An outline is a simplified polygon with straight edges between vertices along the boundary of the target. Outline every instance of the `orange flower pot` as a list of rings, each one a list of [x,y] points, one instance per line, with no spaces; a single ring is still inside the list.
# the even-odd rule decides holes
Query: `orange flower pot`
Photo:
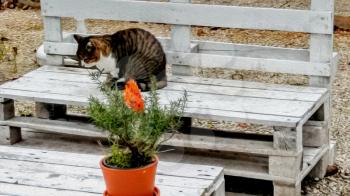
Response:
[[[146,166],[141,168],[129,169],[120,169],[112,168],[105,166],[104,162],[105,158],[100,161],[100,166],[102,170],[106,185],[107,190],[106,191],[106,195],[111,196],[150,196],[159,195],[159,191],[160,190],[155,191],[155,179],[156,171],[158,163],[158,159],[159,158],[155,157],[154,162]],[[158,191],[158,194],[153,194],[157,192]]]

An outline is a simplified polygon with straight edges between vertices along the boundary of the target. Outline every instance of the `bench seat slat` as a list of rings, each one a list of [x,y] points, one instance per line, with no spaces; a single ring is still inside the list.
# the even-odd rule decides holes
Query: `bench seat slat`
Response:
[[[0,182],[13,183],[17,182],[18,184],[48,188],[66,189],[76,191],[92,193],[102,193],[105,189],[105,184],[103,179],[101,170],[98,168],[92,168],[78,167],[64,165],[33,162],[21,161],[15,160],[1,159],[0,166]],[[206,187],[210,187],[212,182],[211,180],[198,179],[192,178],[182,178],[174,176],[169,176],[157,175],[156,179],[156,183],[162,190],[163,187],[171,187],[172,193],[168,194],[165,190],[163,195],[174,195],[173,193],[180,191],[191,193],[194,195],[202,195],[204,192]]]
[[[179,80],[173,79],[175,77],[170,77],[167,87],[168,90],[180,91],[184,90],[184,86],[192,92],[202,93],[206,93],[224,95],[236,96],[247,97],[256,97],[277,99],[288,100],[311,101],[317,101],[321,93],[293,92],[284,91],[280,91],[276,94],[276,90],[263,89],[251,88],[246,88],[226,86],[206,83],[202,84],[201,79],[199,77],[197,83],[192,83]],[[66,83],[70,84],[71,83],[77,85],[83,86],[86,84],[90,84],[95,85],[96,82],[92,81],[90,77],[73,77],[77,74],[61,73],[57,73],[47,72],[43,74],[42,72],[31,72],[23,76],[30,81],[39,81],[46,80],[52,82],[58,82],[62,84]]]
[[[167,104],[171,101],[176,101],[176,99],[181,98],[183,94],[181,88],[188,90],[188,98],[187,107],[192,108],[199,108],[248,113],[275,115],[293,117],[302,117],[307,109],[308,111],[313,106],[313,102],[306,101],[288,100],[265,98],[243,96],[219,95],[215,94],[216,92],[221,93],[216,90],[208,88],[206,92],[198,93],[192,91],[190,87],[183,85],[183,87],[179,86],[177,91],[173,90],[163,89],[158,91],[161,98],[160,101],[161,104]],[[97,84],[79,83],[66,83],[58,81],[41,80],[23,77],[15,81],[2,85],[2,88],[8,89],[23,90],[42,93],[54,94],[59,97],[61,95],[77,96],[83,99],[91,96],[102,97],[101,93],[97,88]],[[321,97],[317,96],[315,102]],[[219,100],[216,102],[212,102],[212,100]],[[89,103],[85,102],[86,106]],[[207,94],[209,93],[215,93],[213,94]]]
[[[323,94],[328,90],[324,88],[307,87],[291,85],[287,85],[273,84],[257,82],[245,81],[235,80],[231,80],[215,78],[216,79],[210,78],[204,78],[193,76],[189,77],[177,76],[172,76],[167,80],[174,82],[182,83],[201,84],[208,84],[218,86],[240,87],[245,88],[258,89],[262,89],[278,91],[295,92],[302,92]],[[88,75],[92,70],[84,69],[78,69],[73,67],[53,66],[43,66],[32,72],[30,72],[26,75],[31,74],[36,74],[36,72],[47,72],[71,74],[84,75]],[[68,81],[79,81],[85,78],[84,82],[88,81],[93,82],[90,78],[86,77],[77,78],[75,77],[70,77]],[[58,80],[60,78],[55,78]]]
[[[186,77],[176,77],[170,77],[169,86],[164,89],[158,90],[161,98],[160,103],[166,105],[171,101],[181,97],[185,88],[188,92],[188,99],[186,111],[187,116],[208,118],[215,120],[227,120],[240,121],[273,125],[293,126],[303,118],[305,114],[321,101],[327,93],[326,89],[318,88],[296,87],[277,85],[268,85],[246,82],[230,80],[216,79],[200,79],[192,76]],[[51,103],[62,104],[82,105],[86,106],[91,95],[103,99],[103,97],[97,88],[97,84],[90,80],[87,70],[75,68],[48,68],[51,66],[45,66],[31,72],[16,80],[1,85],[0,90],[0,96],[6,98],[21,99]],[[217,103],[212,101],[217,99]]]
[[[55,164],[59,163],[61,165],[80,167],[99,169],[99,161],[103,155],[87,154],[79,153],[63,152],[34,149],[15,147],[1,146],[0,151],[0,159],[16,160],[23,161],[35,162],[51,164]],[[162,175],[175,176],[189,178],[195,178],[199,179],[214,180],[219,176],[222,171],[222,168],[213,166],[202,165],[198,165],[194,166],[190,164],[173,162],[160,161],[158,167],[157,174]]]
[[[78,191],[64,190],[52,188],[47,188],[30,186],[17,184],[5,183],[0,182],[0,195],[6,195],[27,196],[64,196],[62,195],[69,196],[101,196],[101,193],[94,193],[82,192]]]

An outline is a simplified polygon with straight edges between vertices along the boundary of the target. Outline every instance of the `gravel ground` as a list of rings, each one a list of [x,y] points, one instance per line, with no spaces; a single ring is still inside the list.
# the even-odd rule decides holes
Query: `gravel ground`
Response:
[[[350,195],[350,134],[346,134],[350,127],[350,75],[349,71],[350,51],[350,32],[337,30],[335,36],[335,48],[341,55],[341,60],[336,78],[333,85],[332,116],[331,130],[332,138],[337,140],[337,158],[336,162],[339,166],[339,173],[321,180],[317,179],[308,179],[303,187],[304,195],[341,195],[346,196]],[[0,37],[7,37],[10,41],[0,42],[0,49],[6,49],[4,55],[0,57],[0,83],[9,80],[14,79],[38,66],[35,59],[35,50],[42,42],[42,23],[39,11],[31,10],[23,11],[17,10],[0,11]],[[197,39],[216,40],[240,43],[250,43],[274,46],[308,48],[308,34],[298,33],[244,30],[236,29],[193,28],[193,34]],[[102,149],[98,148],[94,142],[86,139],[44,134],[37,134],[29,132],[24,134],[27,140],[17,145],[26,146],[43,147],[50,149],[69,151],[76,151],[88,153],[101,153]],[[217,69],[204,70],[200,69],[195,69],[196,74],[209,77],[214,77],[262,81],[300,85],[307,83],[307,78],[298,76],[244,71],[232,71]],[[169,36],[169,25],[154,25],[143,23],[131,23],[93,20],[86,23],[90,33],[111,33],[117,30],[135,26],[144,28],[159,36]],[[226,129],[230,130],[238,128],[249,133],[254,128],[254,132],[269,134],[269,129],[265,127],[242,124],[196,120],[197,126]],[[17,103],[17,115],[32,115],[33,103]],[[305,1],[295,1],[291,4],[282,4],[286,1],[278,1],[270,0],[273,6],[304,8]],[[68,19],[63,22],[65,30],[73,30],[74,22]],[[240,5],[262,5],[257,1],[242,1],[234,1]],[[72,107],[71,110],[77,112],[84,112],[81,108]],[[17,48],[19,54],[14,56],[13,47]],[[222,0],[224,4],[232,1]],[[341,2],[346,3],[338,0],[337,5]]]

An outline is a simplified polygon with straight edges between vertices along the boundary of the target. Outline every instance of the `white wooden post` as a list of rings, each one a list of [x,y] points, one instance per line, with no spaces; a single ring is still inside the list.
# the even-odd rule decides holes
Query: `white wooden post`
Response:
[[[171,50],[178,52],[190,52],[191,50],[191,26],[185,25],[172,25],[171,28]],[[172,65],[172,74],[175,75],[182,75],[184,76],[193,75],[192,68],[188,65]],[[191,0],[171,0],[171,2],[178,3],[191,3]]]
[[[0,98],[0,121],[4,121],[12,118],[15,116],[14,103],[14,101],[10,99],[6,99]],[[22,140],[21,132],[21,128],[17,127],[5,126],[0,126],[0,131],[7,133],[5,135],[6,139],[5,143],[13,144],[18,142]]]
[[[191,26],[185,25],[172,25],[171,28],[171,50],[179,52],[191,52]],[[172,67],[172,74],[175,75],[189,76],[193,75],[193,73],[192,68],[188,65],[179,65],[173,64]],[[184,133],[191,133],[192,118],[188,117],[182,117],[182,125],[180,130]],[[170,0],[171,2],[178,3],[191,3],[191,0]]]
[[[62,42],[63,40],[62,30],[61,23],[61,18],[59,17],[46,17],[48,16],[44,17],[44,23],[45,41],[52,42]],[[41,103],[36,103],[36,116],[42,118],[55,118],[59,116],[61,117],[64,112],[65,115],[66,110],[66,106],[64,105],[51,104]],[[46,62],[50,65],[55,65],[60,66],[64,63],[62,55],[55,55],[49,54],[49,48],[45,48],[51,46],[44,46],[45,53],[47,53],[47,60]],[[44,14],[46,11],[45,7],[42,11]],[[55,114],[56,111],[58,111],[58,114]]]
[[[85,34],[87,33],[87,29],[85,24],[85,20],[83,19],[77,18],[76,21],[76,32],[78,33]]]
[[[330,66],[332,66],[333,49],[333,34],[311,34],[310,41],[310,61],[317,63],[329,63]],[[330,97],[324,104],[317,112],[312,118],[312,120],[320,121],[324,121],[325,125],[324,130],[325,131],[324,135],[329,136],[329,127],[328,129],[330,119],[331,99]],[[321,159],[310,174],[311,176],[316,177],[323,178],[326,172],[326,169],[329,163],[329,153],[326,153]],[[311,10],[322,11],[330,11],[334,14],[334,0],[312,0],[311,5]],[[333,75],[329,77],[310,77],[309,82],[310,86],[320,87],[324,87],[330,89]],[[327,139],[325,145],[329,145],[329,139]],[[331,71],[331,73],[335,73],[335,71]],[[334,70],[334,67],[330,68]]]
[[[274,176],[278,176],[292,179],[297,183],[298,176],[301,170],[302,164],[302,137],[301,139],[302,130],[299,126],[295,129],[284,127],[274,127],[273,140],[273,145],[276,150],[283,150],[287,152],[293,152],[297,155],[293,156],[269,156],[269,174]],[[274,195],[292,196],[299,195],[301,191],[301,187],[300,182],[298,185],[291,183],[275,181],[273,182],[274,188]]]
[[[62,33],[61,22],[61,18],[59,17],[44,17],[44,25],[45,41],[52,42],[62,42],[63,38]],[[47,61],[49,65],[63,65],[63,56],[59,55],[57,55],[47,54]],[[49,49],[48,48],[44,48],[46,54]],[[45,10],[42,11],[45,12]]]

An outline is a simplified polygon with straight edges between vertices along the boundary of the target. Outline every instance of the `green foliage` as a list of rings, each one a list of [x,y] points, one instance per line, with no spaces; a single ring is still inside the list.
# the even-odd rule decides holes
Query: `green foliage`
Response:
[[[174,133],[181,125],[180,117],[182,117],[188,93],[184,92],[184,96],[176,101],[171,102],[169,106],[163,106],[159,104],[159,98],[154,84],[152,89],[145,98],[145,108],[143,112],[135,112],[128,108],[124,102],[123,91],[113,90],[103,83],[99,82],[101,90],[106,97],[105,101],[94,97],[90,97],[88,112],[96,126],[101,128],[109,132],[109,139],[112,144],[111,152],[107,160],[107,164],[119,168],[135,168],[145,166],[152,162],[152,158],[157,152],[158,147],[161,142],[162,135],[166,132]],[[99,81],[100,74],[93,73],[91,76],[94,80]]]

